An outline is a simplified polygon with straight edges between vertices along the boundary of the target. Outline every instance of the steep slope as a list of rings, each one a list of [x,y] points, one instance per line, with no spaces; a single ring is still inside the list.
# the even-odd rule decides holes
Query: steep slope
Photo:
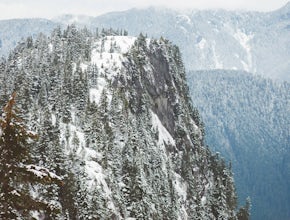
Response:
[[[131,219],[225,219],[241,217],[246,210],[236,211],[236,196],[232,176],[225,164],[217,155],[213,155],[203,144],[204,137],[202,124],[197,111],[192,108],[185,79],[185,73],[178,48],[164,39],[156,40],[146,39],[142,34],[138,37],[117,36],[111,31],[103,31],[98,35],[93,35],[86,30],[79,31],[73,26],[69,26],[64,32],[59,29],[54,30],[50,38],[41,35],[36,42],[28,40],[16,48],[7,61],[2,61],[0,74],[1,86],[1,102],[14,90],[18,93],[18,105],[23,111],[23,115],[31,129],[39,133],[39,143],[33,148],[35,161],[63,177],[65,185],[60,191],[50,188],[41,196],[53,198],[61,204],[62,212],[53,219]]]
[[[290,85],[287,83],[277,83],[260,77],[256,77],[249,73],[234,71],[229,71],[219,70],[217,71],[204,71],[192,72],[189,74],[188,81],[194,105],[198,108],[205,123],[205,128],[207,136],[207,143],[211,146],[213,151],[219,151],[227,160],[231,160],[238,193],[242,199],[250,195],[252,203],[252,219],[289,219],[290,215],[289,210],[289,198],[290,193],[289,189],[290,179],[289,166],[290,138],[289,134],[290,114]]]

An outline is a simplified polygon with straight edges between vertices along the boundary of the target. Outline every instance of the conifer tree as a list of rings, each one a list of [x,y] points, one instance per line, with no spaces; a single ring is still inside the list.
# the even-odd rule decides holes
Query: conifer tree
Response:
[[[28,218],[32,211],[39,211],[47,215],[60,211],[55,204],[37,200],[30,194],[31,186],[38,184],[57,184],[61,187],[62,183],[61,178],[48,170],[48,169],[31,164],[29,143],[37,136],[31,132],[30,133],[16,114],[16,112],[13,108],[15,104],[15,99],[16,93],[14,93],[4,108],[3,114],[0,120],[0,153],[1,151],[0,165],[0,219],[9,219]]]

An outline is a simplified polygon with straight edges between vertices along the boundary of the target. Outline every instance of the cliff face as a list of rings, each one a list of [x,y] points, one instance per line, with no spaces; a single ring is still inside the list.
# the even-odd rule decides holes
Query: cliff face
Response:
[[[62,212],[52,218],[59,219],[196,219],[237,218],[236,196],[232,176],[225,164],[217,155],[213,155],[203,144],[204,134],[202,125],[197,111],[192,108],[185,79],[185,74],[178,48],[164,39],[154,40],[146,38],[142,35],[135,37],[124,36],[111,30],[93,34],[86,30],[79,31],[73,26],[69,26],[64,32],[57,28],[49,38],[41,34],[35,42],[30,39],[19,45],[9,57],[1,63],[0,82],[2,103],[13,90],[18,93],[18,107],[23,111],[22,115],[30,128],[39,134],[39,139],[31,153],[36,164],[47,167],[63,178],[64,186],[59,189],[52,187],[40,192],[31,189],[31,193],[37,193],[40,198],[52,200],[61,207]]]

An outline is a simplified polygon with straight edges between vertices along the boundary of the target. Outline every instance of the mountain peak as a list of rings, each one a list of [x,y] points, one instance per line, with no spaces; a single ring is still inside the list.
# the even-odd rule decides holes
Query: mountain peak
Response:
[[[45,158],[39,163],[49,167],[55,167],[54,172],[71,176],[63,181],[67,184],[62,195],[50,195],[63,211],[57,218],[62,219],[67,215],[84,219],[147,219],[153,217],[157,219],[215,219],[219,217],[228,219],[236,215],[236,198],[232,175],[224,163],[204,146],[204,131],[198,112],[192,108],[183,65],[179,49],[163,37],[158,40],[148,39],[141,34],[137,37],[127,36],[127,32],[102,29],[91,34],[87,29],[79,30],[73,25],[62,32],[58,29],[54,30],[50,38],[43,36],[43,40],[34,41],[30,39],[18,46],[4,65],[11,68],[10,62],[16,63],[21,70],[11,74],[11,70],[0,71],[0,85],[15,85],[14,81],[24,80],[18,94],[20,106],[27,106],[32,102],[36,103],[33,108],[25,108],[26,114],[39,121],[37,129],[40,133],[40,145],[34,146],[35,158]],[[1,102],[6,95],[3,91],[11,92],[13,87],[7,87],[0,91]],[[35,127],[33,121],[27,121],[29,127]],[[38,113],[43,111],[43,117]]]

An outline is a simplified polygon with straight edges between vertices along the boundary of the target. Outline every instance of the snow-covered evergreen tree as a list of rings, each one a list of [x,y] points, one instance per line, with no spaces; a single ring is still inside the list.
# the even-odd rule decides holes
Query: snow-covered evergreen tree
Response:
[[[35,197],[38,193],[42,184],[46,184],[51,185],[56,184],[60,186],[63,184],[61,178],[55,174],[51,172],[46,168],[31,164],[31,140],[35,139],[36,135],[29,131],[27,129],[19,117],[18,117],[14,108],[16,93],[14,93],[4,108],[2,118],[0,118],[0,147],[1,151],[0,168],[0,184],[1,188],[0,195],[0,215],[1,219],[27,219],[40,215],[46,215],[51,217],[60,212],[61,208],[58,202],[58,197],[55,198],[49,197],[50,203],[44,200],[40,200]]]

